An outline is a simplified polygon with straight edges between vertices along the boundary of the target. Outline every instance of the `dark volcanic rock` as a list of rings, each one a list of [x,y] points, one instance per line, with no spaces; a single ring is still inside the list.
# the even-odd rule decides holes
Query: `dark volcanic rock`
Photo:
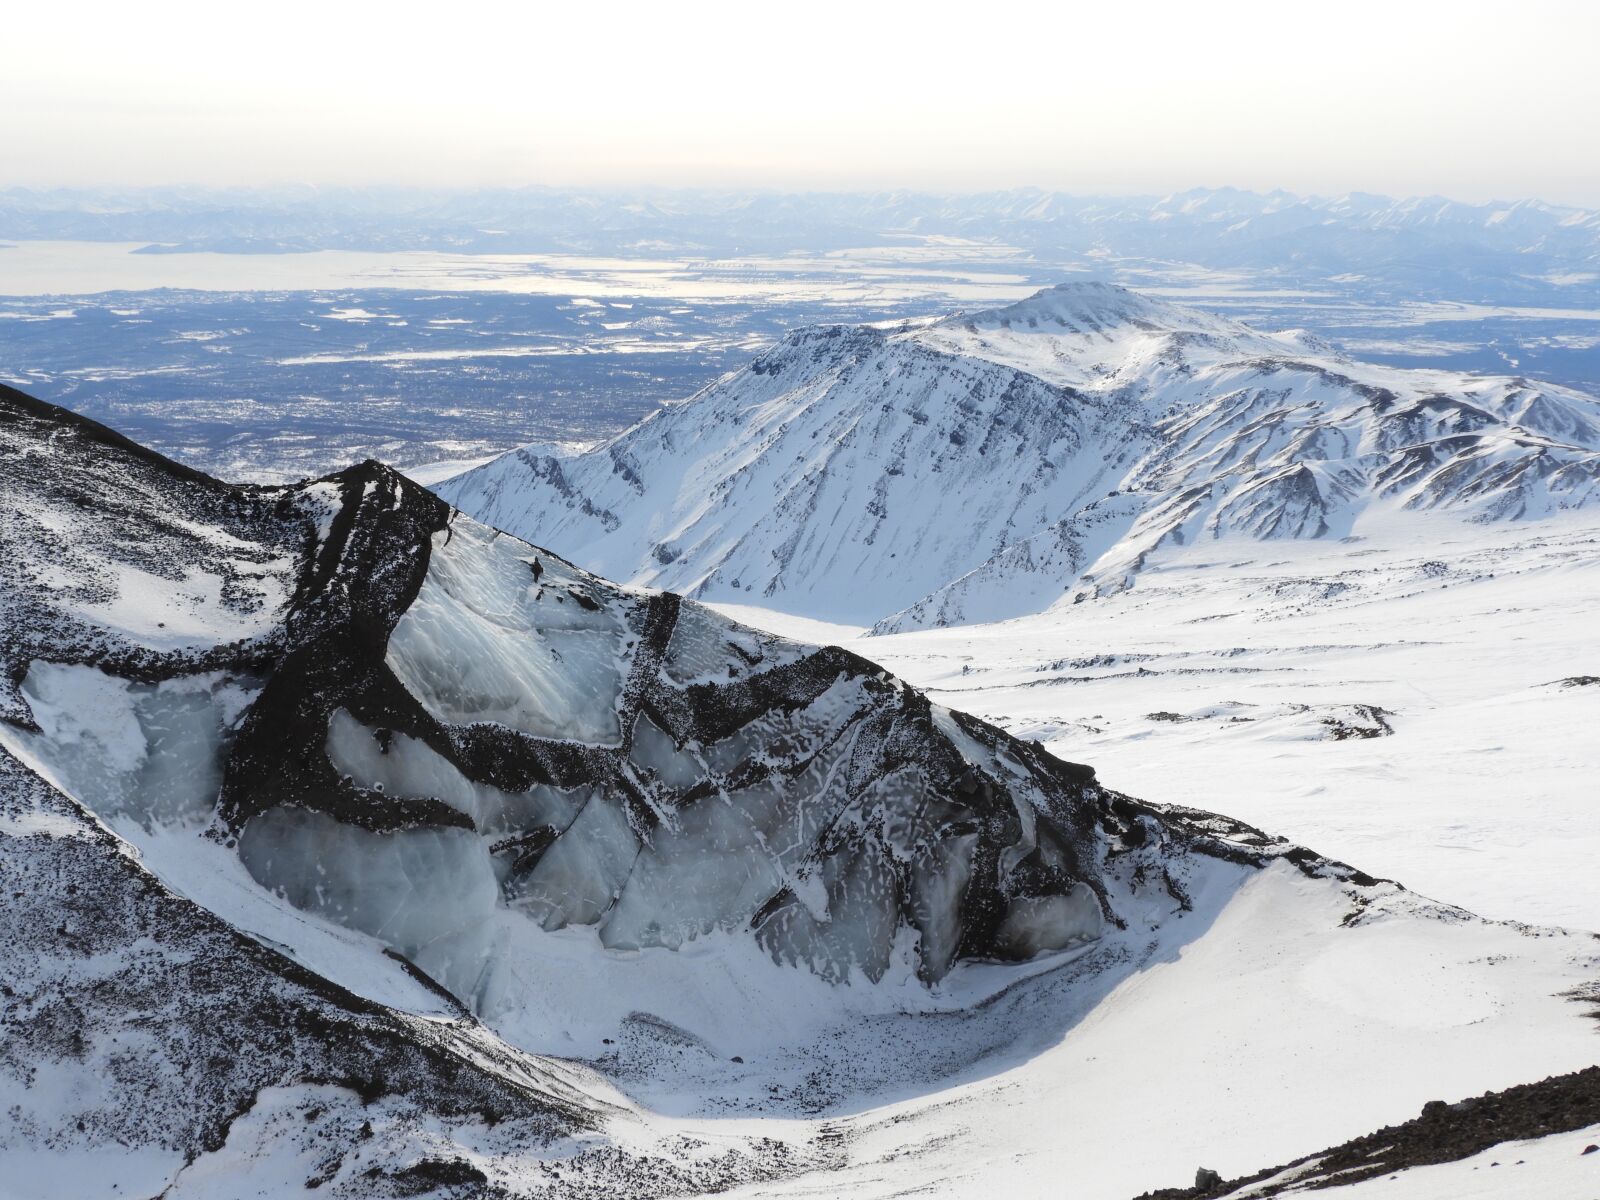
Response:
[[[1251,1197],[1267,1198],[1292,1192],[1312,1194],[1319,1188],[1337,1184],[1351,1184],[1411,1168],[1462,1160],[1504,1142],[1534,1139],[1578,1130],[1600,1122],[1600,1066],[1451,1103],[1430,1101],[1415,1119],[1228,1183],[1224,1187],[1206,1186],[1198,1177],[1195,1188],[1163,1190],[1147,1193],[1138,1200],[1194,1200],[1208,1196],[1228,1196],[1249,1186]],[[1262,1186],[1264,1181],[1311,1162],[1316,1164],[1290,1178]]]

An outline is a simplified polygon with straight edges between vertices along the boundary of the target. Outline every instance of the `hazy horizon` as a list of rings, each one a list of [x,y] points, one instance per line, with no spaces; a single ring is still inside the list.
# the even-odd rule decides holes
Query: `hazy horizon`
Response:
[[[1581,148],[1600,144],[1600,76],[1589,63],[1600,36],[1600,7],[1546,0],[1505,21],[1502,7],[1480,2],[1428,10],[1366,2],[1341,7],[1336,18],[1247,0],[1199,9],[1171,4],[1129,12],[812,5],[801,15],[713,2],[671,11],[624,5],[596,14],[470,4],[441,24],[434,9],[402,4],[376,9],[285,4],[269,20],[183,1],[148,10],[101,4],[67,13],[36,8],[11,18],[16,61],[0,85],[0,187],[544,186],[591,189],[982,192],[1029,187],[1081,195],[1164,195],[1204,185],[1329,197],[1358,192],[1400,197],[1439,195],[1474,203],[1525,198],[1581,207],[1600,206],[1600,175]]]
[[[1573,203],[1531,193],[1494,194],[1481,198],[1441,192],[1387,192],[1359,189],[1315,192],[1282,187],[1249,187],[1232,183],[1205,181],[1164,189],[1073,188],[1029,183],[989,187],[945,187],[901,185],[817,186],[663,183],[645,179],[634,182],[613,182],[442,184],[411,183],[381,179],[363,183],[330,183],[307,180],[288,180],[254,183],[208,183],[187,178],[158,183],[109,182],[64,184],[0,183],[0,195],[22,193],[86,197],[125,193],[131,196],[177,193],[212,195],[268,196],[299,193],[308,195],[427,196],[463,197],[537,191],[603,197],[830,197],[899,195],[969,197],[1028,193],[1084,200],[1148,200],[1155,202],[1191,194],[1238,194],[1262,197],[1283,196],[1298,202],[1329,202],[1349,197],[1365,197],[1398,203],[1442,201],[1478,207],[1538,203],[1554,209],[1600,210],[1600,199],[1590,204]]]

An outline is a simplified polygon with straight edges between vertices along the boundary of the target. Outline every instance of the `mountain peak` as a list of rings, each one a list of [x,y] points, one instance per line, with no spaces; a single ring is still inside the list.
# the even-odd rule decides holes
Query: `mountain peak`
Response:
[[[1125,286],[1101,280],[1085,279],[1066,281],[1041,289],[1023,300],[985,311],[994,315],[1015,317],[1045,313],[1074,314],[1136,311],[1148,306],[1150,302]]]
[[[1138,292],[1121,285],[1099,280],[1073,280],[1045,288],[1026,298],[1006,306],[955,315],[935,324],[935,328],[1017,329],[1038,330],[1045,333],[1100,333],[1119,326],[1174,332],[1199,330],[1248,335],[1251,331],[1234,321]]]

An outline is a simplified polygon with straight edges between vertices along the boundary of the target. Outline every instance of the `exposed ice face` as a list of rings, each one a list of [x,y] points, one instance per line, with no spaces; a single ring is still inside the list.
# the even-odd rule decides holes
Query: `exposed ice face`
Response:
[[[679,789],[691,787],[708,773],[708,768],[696,745],[677,746],[671,736],[654,723],[646,713],[640,713],[633,725],[630,761],[654,774],[666,786]]]
[[[178,677],[155,684],[136,684],[87,666],[33,662],[20,689],[40,729],[35,733],[0,722],[0,741],[109,821],[128,820],[148,829],[158,825],[202,824],[210,819],[221,784],[226,747],[236,723],[259,687],[259,682],[215,673]]]
[[[363,635],[314,643],[338,662],[300,676],[281,665],[268,696],[233,744],[234,726],[260,687],[218,672],[138,685],[88,667],[34,662],[22,690],[40,730],[7,730],[8,743],[123,828],[224,823],[252,880],[296,907],[370,936],[415,962],[468,1004],[514,991],[525,965],[499,962],[496,949],[537,929],[591,927],[600,946],[618,951],[675,950],[712,935],[753,938],[777,962],[802,965],[829,980],[881,980],[897,961],[937,982],[963,954],[1024,958],[1086,935],[1090,921],[1079,905],[1045,903],[1076,877],[1039,828],[1074,798],[864,661],[837,650],[816,650],[741,627],[688,600],[623,592],[465,518],[430,525],[418,518],[432,554],[402,590],[400,569],[357,600],[365,619],[387,612],[394,633],[381,651]],[[371,547],[378,532],[406,553],[408,528],[370,478],[345,496],[372,529],[342,544]],[[225,793],[252,765],[272,780],[257,807],[230,811]],[[356,560],[340,568],[352,591],[395,556]],[[274,723],[283,712],[313,714],[311,721]],[[379,681],[332,693],[345,677]],[[270,775],[277,753],[293,768]]]
[[[776,962],[799,965],[832,981],[880,980],[900,961],[935,982],[966,952],[1024,959],[1093,935],[1099,900],[1087,887],[1052,905],[1050,889],[1074,886],[1058,846],[1039,837],[1043,798],[1030,770],[860,660],[783,641],[726,621],[696,603],[624,594],[520,543],[461,518],[434,536],[428,571],[386,646],[384,662],[423,712],[361,700],[329,710],[321,746],[334,776],[360,795],[377,822],[333,808],[314,785],[302,801],[292,790],[236,825],[238,853],[252,879],[297,907],[373,937],[417,963],[468,1004],[514,992],[524,967],[495,957],[523,922],[548,931],[590,926],[605,949],[673,950],[710,935],[752,936]],[[73,789],[125,806],[123,781],[141,775],[158,791],[178,745],[187,746],[191,791],[162,790],[197,819],[209,818],[225,750],[206,693],[173,685],[141,690],[89,673],[73,685],[105,746],[73,768],[81,773],[103,763],[109,783],[82,776]],[[87,736],[65,719],[64,680],[43,669],[33,686],[47,733],[59,748]],[[380,816],[389,799],[415,806],[389,827]],[[969,935],[975,904],[992,934]],[[977,789],[962,780],[975,770],[996,782]]]
[[[497,546],[497,533],[473,522],[461,521],[435,536],[429,570],[419,595],[400,620],[389,641],[387,663],[404,686],[442,720],[451,723],[494,721],[522,732],[601,745],[617,745],[621,736],[616,712],[624,671],[619,655],[624,627],[611,610],[589,597],[590,584],[554,559],[510,539]]]
[[[687,603],[681,607],[672,635],[665,668],[669,677],[680,684],[721,683],[754,669],[766,669],[800,657],[801,648],[730,621],[699,604]]]
[[[293,808],[274,808],[252,819],[239,834],[239,856],[256,881],[297,907],[370,934],[419,963],[459,996],[471,996],[486,959],[481,939],[497,906],[498,888],[484,840],[469,830],[430,829],[378,834],[357,828],[319,813]]]
[[[940,980],[963,954],[1022,959],[1095,935],[1100,901],[1062,852],[1061,830],[1041,838],[1040,825],[1062,800],[1050,780],[861,660],[784,641],[735,624],[693,602],[625,594],[460,517],[435,536],[427,575],[386,650],[387,666],[439,727],[377,728],[343,707],[329,714],[325,747],[332,768],[368,797],[441,802],[470,821],[471,829],[335,830],[285,797],[282,815],[251,819],[240,850],[255,877],[298,904],[372,934],[419,962],[448,959],[451,980],[503,995],[490,954],[493,922],[529,920],[548,931],[590,925],[604,948],[675,950],[712,934],[752,934],[777,962],[802,965],[830,980],[879,979],[908,954],[928,982]],[[462,877],[447,884],[405,870],[418,863]]]
[[[680,747],[644,713],[635,718],[630,758],[664,787],[662,819],[642,835],[621,799],[602,788],[561,790],[542,785],[517,793],[474,782],[428,745],[397,732],[382,738],[340,709],[329,723],[328,754],[335,767],[359,784],[399,796],[433,796],[471,817],[480,834],[444,830],[421,858],[398,847],[416,842],[415,833],[371,834],[300,813],[252,822],[240,850],[255,877],[295,903],[375,935],[413,958],[450,958],[452,974],[475,985],[492,964],[473,957],[490,949],[485,925],[497,904],[553,930],[572,925],[596,925],[602,945],[615,949],[675,948],[709,933],[749,928],[754,914],[761,943],[777,961],[804,965],[831,980],[880,979],[890,966],[902,929],[913,934],[920,958],[935,977],[947,972],[960,951],[964,902],[980,837],[954,805],[936,799],[925,772],[911,766],[869,782],[853,797],[844,782],[854,739],[834,737],[865,701],[858,681],[840,680],[795,712],[773,709],[707,749],[691,741]],[[1068,895],[1013,899],[996,933],[1001,957],[1026,959],[1098,936],[1101,916],[1096,896],[1081,884]],[[1038,849],[1033,805],[1018,801],[1018,839],[999,851],[1006,872]],[[988,752],[943,714],[937,719],[979,764],[1026,780],[1024,768]],[[727,774],[752,761],[800,768],[730,788]],[[405,864],[421,861],[440,872],[466,872],[455,885],[406,874]],[[696,786],[702,794],[687,803],[670,799]],[[413,905],[432,914],[433,924],[411,915]]]
[[[887,969],[898,924],[903,921],[917,934],[919,954],[926,974],[935,979],[946,973],[957,955],[973,856],[979,837],[970,820],[939,799],[923,770],[913,767],[893,772],[869,784],[833,816],[820,840],[827,855],[821,877],[822,905],[801,898],[802,888],[792,888],[793,898],[772,907],[760,930],[763,942],[779,960],[810,962],[829,978],[846,978],[854,967],[874,981]]]
[[[741,802],[754,796],[715,794],[677,811],[675,823],[657,829],[650,845],[641,851],[626,886],[602,927],[602,939],[608,946],[629,949],[651,946],[679,947],[684,942],[720,927],[736,928],[783,886],[784,873],[776,857],[764,844],[758,822],[760,813],[746,813]],[[766,794],[772,800],[772,789],[751,789]]]
[[[832,856],[824,859],[810,883],[820,878],[820,887],[810,886],[796,890],[794,902],[776,906],[771,913],[763,913],[757,934],[764,947],[780,962],[806,965],[831,981],[847,981],[855,971],[873,981],[881,979],[891,963],[899,921],[898,913],[882,899],[893,892],[897,881],[894,866],[880,845],[868,842],[851,856]]]
[[[541,785],[517,793],[467,779],[451,762],[419,740],[397,732],[383,740],[341,708],[331,716],[326,749],[334,768],[363,785],[398,797],[437,798],[471,818],[475,827],[484,834],[502,835],[544,825],[566,828],[587,796],[587,791],[572,791]]]
[[[735,770],[741,762],[753,757],[773,763],[798,764],[813,760],[861,710],[866,701],[858,680],[839,679],[804,706],[789,710],[780,707],[757,715],[732,735],[699,748],[707,764],[714,772],[725,773]]]
[[[1004,953],[1011,958],[1026,959],[1098,938],[1103,928],[1103,918],[1098,904],[1089,888],[1079,885],[1068,894],[1037,897],[1020,897],[1011,902],[997,932],[997,942]]]
[[[575,819],[538,859],[527,874],[507,882],[507,892],[513,903],[550,931],[572,924],[589,925],[598,923],[610,911],[628,882],[639,853],[639,842],[620,807],[595,792],[583,806]]]

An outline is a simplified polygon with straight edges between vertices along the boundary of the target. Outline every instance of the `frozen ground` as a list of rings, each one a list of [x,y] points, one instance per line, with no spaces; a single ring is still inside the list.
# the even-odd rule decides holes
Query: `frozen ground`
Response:
[[[1512,1196],[1541,1197],[1557,1200],[1563,1197],[1582,1198],[1600,1193],[1600,1160],[1593,1151],[1585,1155],[1584,1148],[1600,1142],[1600,1125],[1578,1131],[1531,1141],[1510,1141],[1461,1161],[1418,1168],[1393,1176],[1317,1192],[1328,1200],[1499,1200]],[[1246,1200],[1250,1193],[1244,1191],[1238,1200]]]
[[[1461,1160],[1418,1167],[1348,1185],[1285,1193],[1289,1195],[1313,1195],[1322,1200],[1504,1200],[1508,1197],[1525,1197],[1536,1200],[1582,1200],[1600,1193],[1600,1153],[1585,1149],[1600,1143],[1600,1124],[1583,1129],[1531,1140],[1509,1140]],[[1258,1187],[1245,1187],[1218,1200],[1253,1200],[1262,1194]]]
[[[1063,758],[1092,763],[1107,784],[1149,799],[1219,810],[1486,916],[1600,929],[1600,826],[1594,810],[1600,767],[1600,684],[1561,682],[1600,674],[1593,615],[1600,603],[1600,523],[1588,518],[1514,527],[1443,523],[1421,544],[1412,525],[1389,526],[1352,543],[1201,544],[1162,558],[1129,591],[1012,622],[878,637],[750,608],[720,606],[750,624],[848,646],[930,691],[935,699],[1041,741]]]

